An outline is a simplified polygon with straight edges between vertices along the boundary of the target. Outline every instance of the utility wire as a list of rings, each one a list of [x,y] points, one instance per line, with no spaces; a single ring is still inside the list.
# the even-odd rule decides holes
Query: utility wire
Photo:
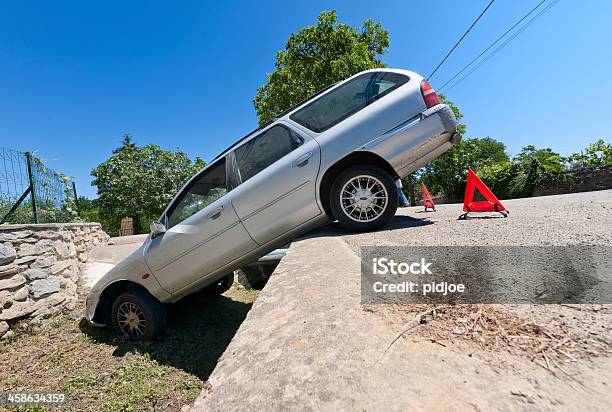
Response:
[[[559,2],[559,0],[555,0],[547,6],[538,13],[509,38],[505,41],[492,52],[482,60],[464,76],[457,81],[445,90],[447,92],[455,87],[466,79],[470,75],[487,61],[491,58],[501,50],[508,44],[517,37],[538,18],[542,15],[548,11],[555,5]]]
[[[501,35],[492,43],[476,57],[473,59],[458,72],[450,79],[443,84],[439,89],[441,91],[476,61],[481,57],[494,46],[504,37],[521,23],[547,0],[543,0],[533,8],[518,21],[507,30]]]
[[[467,30],[455,44],[452,48],[438,65],[428,77],[427,80],[429,80],[436,72],[447,59],[450,55],[456,48],[471,30],[485,13],[494,2],[496,0],[491,0],[491,1],[480,14],[472,24]]]

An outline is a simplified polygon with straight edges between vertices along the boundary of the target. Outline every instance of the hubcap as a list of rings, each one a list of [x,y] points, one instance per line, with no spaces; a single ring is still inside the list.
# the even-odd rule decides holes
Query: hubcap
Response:
[[[388,194],[386,188],[380,180],[372,176],[364,175],[360,175],[348,181],[341,190],[340,199],[343,211],[350,219],[360,222],[369,222],[375,220],[385,211],[388,201]]]
[[[139,337],[143,335],[146,327],[146,320],[143,312],[136,304],[129,302],[124,302],[118,307],[117,318],[120,329],[126,335],[132,337]]]

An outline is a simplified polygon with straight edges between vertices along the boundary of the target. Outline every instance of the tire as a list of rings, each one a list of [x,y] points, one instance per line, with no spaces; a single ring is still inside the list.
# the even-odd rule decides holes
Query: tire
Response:
[[[378,167],[367,165],[359,165],[342,172],[334,181],[330,190],[330,204],[333,215],[344,228],[350,231],[357,232],[372,231],[385,225],[394,215],[398,206],[398,195],[397,188],[391,176],[386,172]],[[340,197],[344,192],[344,197]],[[350,191],[351,195],[347,196]]]
[[[216,281],[210,285],[205,288],[204,289],[205,294],[209,296],[218,296],[230,289],[233,284],[234,278],[233,272]]]
[[[117,297],[113,303],[112,310],[112,323],[114,328],[117,333],[133,341],[146,340],[150,340],[160,335],[167,328],[167,312],[166,307],[152,296],[146,292],[141,290],[134,290],[122,294]],[[136,321],[140,323],[132,323]]]

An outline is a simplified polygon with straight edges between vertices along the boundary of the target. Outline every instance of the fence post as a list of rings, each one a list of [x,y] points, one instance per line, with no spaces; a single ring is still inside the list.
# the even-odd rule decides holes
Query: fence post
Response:
[[[34,220],[35,223],[38,223],[38,215],[37,211],[36,198],[35,185],[33,171],[33,161],[31,152],[26,152],[25,154],[27,162],[28,175],[30,186],[31,201]]]
[[[74,200],[77,212],[77,214],[80,218],[80,208],[78,199],[77,195],[76,186],[74,181],[72,181],[72,186],[73,190]]]

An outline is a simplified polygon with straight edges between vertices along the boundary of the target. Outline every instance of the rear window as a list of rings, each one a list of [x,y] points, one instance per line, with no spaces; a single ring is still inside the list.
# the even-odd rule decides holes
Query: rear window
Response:
[[[320,133],[332,127],[409,81],[408,76],[390,72],[371,72],[360,75],[318,98],[292,114],[289,119],[315,132]]]
[[[280,125],[275,125],[235,150],[235,156],[241,181],[244,182],[264,169],[300,146],[304,141],[292,131],[285,127]]]

